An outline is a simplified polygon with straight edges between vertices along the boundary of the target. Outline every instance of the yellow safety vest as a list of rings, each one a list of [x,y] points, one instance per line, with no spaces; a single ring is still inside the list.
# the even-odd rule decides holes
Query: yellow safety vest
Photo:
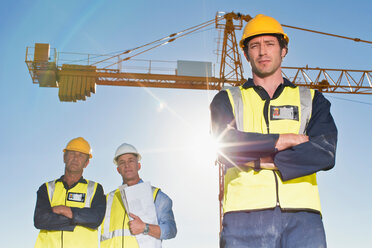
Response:
[[[89,228],[83,226],[77,225],[73,231],[60,231],[40,230],[35,246],[35,248],[74,248],[78,247],[85,248],[98,248],[98,230]],[[52,207],[60,205],[64,205],[70,207],[84,208],[85,207],[89,208],[96,191],[97,185],[94,181],[85,180],[88,182],[86,183],[79,183],[71,189],[67,190],[64,187],[63,182],[59,181],[51,181],[46,184],[49,200]]]
[[[101,239],[100,248],[139,248],[135,235],[132,235],[129,229],[129,218],[122,201],[121,196],[119,189],[110,192],[107,196],[107,202],[106,213],[103,221],[101,227]],[[154,202],[159,189],[159,188],[152,187]]]
[[[233,167],[225,169],[224,197],[223,212],[260,210],[273,208],[279,206],[284,210],[303,210],[321,212],[319,195],[315,173],[310,175],[301,177],[283,182],[277,171],[267,170],[263,169],[258,171],[245,166]],[[303,87],[285,87],[279,98],[268,101],[262,100],[252,87],[246,89],[241,86],[226,90],[234,113],[238,130],[246,132],[253,132],[265,134],[270,133],[282,134],[283,133],[304,133],[311,114],[314,91]],[[265,120],[265,111],[268,118]]]

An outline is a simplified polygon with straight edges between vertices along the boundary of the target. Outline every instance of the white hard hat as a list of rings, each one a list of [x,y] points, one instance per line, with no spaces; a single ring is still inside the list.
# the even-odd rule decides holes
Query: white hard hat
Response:
[[[115,153],[114,159],[113,160],[114,164],[118,165],[117,164],[117,158],[122,155],[130,153],[131,154],[135,154],[137,157],[139,162],[141,160],[141,156],[138,152],[136,148],[132,145],[126,143],[122,143],[117,149]]]

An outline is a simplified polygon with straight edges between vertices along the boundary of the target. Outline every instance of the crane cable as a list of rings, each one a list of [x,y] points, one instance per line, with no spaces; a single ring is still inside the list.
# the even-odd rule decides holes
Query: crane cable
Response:
[[[142,48],[162,41],[167,39],[169,40],[165,42],[154,46],[146,50],[136,54],[130,57],[128,57],[105,67],[106,68],[123,61],[128,60],[133,57],[160,46],[161,46],[173,41],[186,35],[201,29],[210,25],[214,23],[216,19],[212,19],[212,20],[207,21],[198,25],[191,27],[176,33],[171,34],[167,36],[151,42],[137,47],[132,49],[126,50],[125,51],[94,63],[90,65],[96,65],[96,64],[104,62],[113,58],[118,57],[121,55],[130,53],[134,51]],[[186,31],[190,31],[186,33],[185,34]],[[176,38],[177,35],[181,35],[177,37]],[[193,30],[191,31],[188,30]],[[182,35],[179,34],[184,34]]]
[[[195,28],[195,29],[188,32],[184,33],[185,30],[178,33],[177,34],[185,33],[177,37],[171,36],[175,38],[173,38],[168,40],[167,41],[157,45],[149,48],[145,50],[133,55],[134,56],[127,57],[109,65],[103,68],[105,69],[121,62],[128,60],[132,58],[148,51],[167,44],[187,35],[197,31],[206,27],[214,23],[215,21],[214,19],[209,21],[193,27],[186,30],[191,30],[189,29]],[[155,42],[151,42],[152,45]],[[146,45],[144,45],[140,47],[144,47]]]
[[[185,36],[191,33],[195,32],[212,24],[213,24],[214,20],[212,20],[207,22],[206,22],[197,26],[187,29],[188,30],[197,27],[197,28],[193,30],[186,33],[183,32],[185,31],[186,30],[177,33],[177,35],[180,34],[182,34],[183,35],[177,36],[179,37],[172,38],[162,43],[149,48],[145,50],[133,55],[134,56],[127,57],[109,65],[103,68],[105,69],[121,62],[128,60],[132,58],[148,51],[156,48],[167,44],[177,39]],[[147,44],[140,47],[138,48],[141,48],[147,45]],[[156,42],[150,42],[152,43],[148,43],[148,44],[152,44]],[[171,36],[167,37],[170,38],[170,37]],[[165,39],[160,39],[163,40]],[[116,55],[119,56],[121,55]],[[173,35],[172,37],[174,37]],[[114,57],[116,57],[115,55]],[[203,25],[204,24],[206,25]]]
[[[306,31],[321,34],[335,37],[340,38],[352,40],[356,42],[363,42],[367,43],[372,44],[372,41],[369,41],[363,40],[359,38],[354,38],[338,35],[324,32],[312,30],[298,27],[291,26],[283,24],[280,24],[284,27]]]
[[[167,41],[149,48],[134,55],[120,60],[103,68],[107,68],[124,61],[128,60],[132,58],[148,51],[169,43],[177,39],[185,36],[196,31],[206,27],[210,25],[217,20],[213,19],[203,23],[186,29],[176,33],[171,34],[167,36],[135,48],[126,50],[120,53],[99,61],[90,65],[95,65],[106,61],[119,56],[130,53],[134,51],[150,45],[158,43],[162,41],[167,40]],[[310,32],[331,36],[339,38],[347,39],[352,40],[356,42],[363,42],[367,43],[372,44],[372,41],[368,41],[357,38],[353,38],[334,34],[313,30],[298,27],[282,24],[280,24],[284,27]],[[222,16],[217,19],[223,19],[224,17]]]
[[[336,99],[341,100],[353,102],[366,105],[372,105],[372,103],[368,102],[361,101],[348,99],[340,97],[331,96],[327,96],[327,97]]]

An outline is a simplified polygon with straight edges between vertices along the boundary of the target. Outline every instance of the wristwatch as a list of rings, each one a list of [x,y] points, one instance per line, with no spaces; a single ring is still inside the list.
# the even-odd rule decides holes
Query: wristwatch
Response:
[[[145,227],[143,233],[143,234],[148,235],[149,231],[149,224],[145,223]]]

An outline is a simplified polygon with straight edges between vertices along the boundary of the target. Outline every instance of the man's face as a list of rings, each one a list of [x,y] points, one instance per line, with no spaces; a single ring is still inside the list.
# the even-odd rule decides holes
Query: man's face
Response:
[[[64,155],[65,170],[71,173],[82,173],[84,169],[85,168],[86,168],[89,162],[89,155],[87,154],[76,151],[73,151],[67,150]]]
[[[139,171],[141,167],[141,165],[138,161],[137,156],[133,154],[124,154],[120,156],[119,156],[117,160],[117,169],[118,173],[122,176],[124,182],[126,183],[129,181],[137,181],[139,178],[138,170]]]
[[[247,58],[250,63],[252,68],[252,72],[257,76],[261,78],[264,78],[272,75],[280,69],[282,60],[286,53],[286,48],[281,49],[278,40],[275,36],[269,35],[263,35],[254,38],[248,42],[248,54]]]

